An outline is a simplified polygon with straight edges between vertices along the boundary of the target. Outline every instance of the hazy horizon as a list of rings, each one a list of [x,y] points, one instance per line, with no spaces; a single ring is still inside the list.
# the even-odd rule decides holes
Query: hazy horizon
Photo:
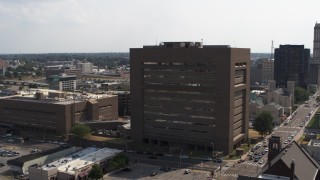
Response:
[[[84,53],[129,52],[129,48],[139,48],[145,45],[153,45],[167,41],[203,41],[205,45],[228,45],[241,48],[250,48],[252,53],[271,53],[271,41],[274,40],[274,48],[278,48],[280,44],[303,44],[306,48],[313,49],[313,29],[316,21],[320,20],[319,1],[311,0],[304,2],[296,0],[265,0],[261,1],[247,0],[240,1],[234,0],[201,0],[197,1],[187,0],[177,0],[173,1],[165,0],[160,1],[148,0],[138,0],[134,1],[126,0],[119,1],[113,0],[106,1],[97,0],[0,0],[0,54],[35,54],[58,53]]]

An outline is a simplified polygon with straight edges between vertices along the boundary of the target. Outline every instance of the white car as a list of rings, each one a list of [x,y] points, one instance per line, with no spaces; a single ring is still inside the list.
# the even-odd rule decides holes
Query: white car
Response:
[[[269,148],[265,148],[265,152],[268,152],[269,150]]]
[[[191,171],[191,169],[186,169],[184,173],[185,174],[189,174]]]
[[[262,160],[257,163],[259,164],[263,164],[263,160]]]
[[[286,140],[285,139],[284,144],[287,144],[289,142]]]
[[[180,158],[185,158],[183,159],[190,158],[186,155],[181,155]]]

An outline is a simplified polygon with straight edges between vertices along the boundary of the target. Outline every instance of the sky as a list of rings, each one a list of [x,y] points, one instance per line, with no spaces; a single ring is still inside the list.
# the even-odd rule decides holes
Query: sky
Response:
[[[250,48],[252,52],[270,53],[272,39],[275,48],[282,44],[303,44],[312,51],[313,45],[313,29],[316,21],[320,22],[320,0],[309,0],[305,1],[297,0],[24,0],[0,0],[0,53],[44,53],[87,52],[129,52],[129,48],[140,48],[144,45],[153,45],[168,41],[203,41],[205,45],[228,45],[241,48]]]

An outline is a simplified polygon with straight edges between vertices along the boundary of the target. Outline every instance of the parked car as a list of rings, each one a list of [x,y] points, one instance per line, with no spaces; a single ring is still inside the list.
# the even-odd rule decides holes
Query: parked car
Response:
[[[186,155],[185,155],[180,155],[180,158],[184,158],[185,159],[190,157]]]
[[[150,176],[155,176],[159,173],[156,171],[155,171],[151,173]]]
[[[191,171],[191,169],[186,169],[184,172],[184,174],[189,174]]]

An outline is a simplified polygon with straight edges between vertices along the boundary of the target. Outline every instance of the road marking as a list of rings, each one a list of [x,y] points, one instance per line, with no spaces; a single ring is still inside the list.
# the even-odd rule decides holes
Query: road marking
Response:
[[[222,176],[227,176],[238,177],[238,174],[235,174],[223,173]]]

